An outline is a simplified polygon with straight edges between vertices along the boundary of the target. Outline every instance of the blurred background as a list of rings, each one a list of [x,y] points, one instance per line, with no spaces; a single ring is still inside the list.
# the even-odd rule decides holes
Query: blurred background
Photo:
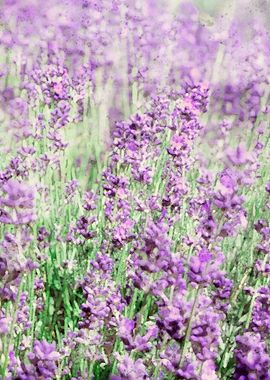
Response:
[[[201,0],[192,0],[194,5],[196,6],[200,13],[202,22],[208,27],[212,28],[216,28],[221,31],[222,27],[227,24],[235,13],[239,19],[243,20],[246,24],[251,23],[255,20],[258,22],[262,23],[266,26],[268,30],[270,29],[269,25],[270,11],[270,0]]]

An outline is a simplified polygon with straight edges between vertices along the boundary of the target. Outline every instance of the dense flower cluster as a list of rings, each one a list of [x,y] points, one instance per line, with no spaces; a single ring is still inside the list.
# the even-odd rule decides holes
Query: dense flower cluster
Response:
[[[270,251],[269,112],[270,37],[262,16],[255,18],[248,16],[244,2],[208,2],[155,0],[64,0],[3,0],[0,6],[0,369],[0,378],[10,380],[84,380],[89,379],[134,380],[153,379],[222,380],[237,379],[270,380],[269,332],[270,324]]]
[[[17,374],[18,378],[23,379],[51,379],[55,377],[56,373],[57,366],[56,364],[60,357],[60,354],[56,351],[55,344],[50,344],[45,341],[35,341],[34,343],[33,352],[30,352],[28,355],[29,364],[22,363],[18,365]]]

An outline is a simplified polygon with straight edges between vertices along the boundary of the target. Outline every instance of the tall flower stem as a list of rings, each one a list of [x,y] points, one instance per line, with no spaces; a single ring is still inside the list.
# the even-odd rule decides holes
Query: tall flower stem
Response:
[[[18,291],[16,299],[13,310],[13,314],[10,328],[7,339],[5,343],[3,354],[3,367],[2,365],[1,372],[3,377],[1,378],[5,379],[6,370],[8,365],[9,351],[10,344],[12,343],[12,334],[13,334],[16,321],[17,313],[19,305],[21,293],[22,293],[23,277],[22,277],[20,285]]]
[[[200,284],[196,290],[195,296],[191,312],[187,327],[185,336],[182,350],[179,363],[179,367],[181,367],[183,364],[187,348],[191,332],[192,324],[193,320],[197,307],[198,304],[201,287]]]

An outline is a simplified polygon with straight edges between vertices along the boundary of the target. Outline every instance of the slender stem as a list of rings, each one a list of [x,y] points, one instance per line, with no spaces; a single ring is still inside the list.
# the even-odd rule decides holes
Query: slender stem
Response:
[[[4,380],[5,378],[6,370],[8,365],[9,349],[10,345],[12,341],[12,335],[14,331],[15,323],[16,321],[18,308],[21,294],[22,291],[23,279],[24,276],[22,276],[15,302],[13,310],[13,315],[11,324],[9,332],[7,338],[3,353],[4,361],[3,366],[1,370],[3,378]]]
[[[201,287],[200,285],[199,285],[196,291],[194,300],[190,316],[188,323],[184,340],[183,346],[179,363],[179,367],[181,367],[183,364],[184,359],[188,344],[191,332],[192,324],[194,315],[198,304]]]
[[[246,281],[248,277],[252,272],[252,268],[248,268],[244,274],[241,281],[234,291],[232,293],[230,301],[231,305],[232,303],[233,305],[236,300]]]
[[[248,314],[248,316],[245,326],[246,329],[250,328],[249,327],[252,316],[253,308],[254,305],[258,294],[257,295],[257,290],[255,290],[254,294],[251,300],[250,306]]]

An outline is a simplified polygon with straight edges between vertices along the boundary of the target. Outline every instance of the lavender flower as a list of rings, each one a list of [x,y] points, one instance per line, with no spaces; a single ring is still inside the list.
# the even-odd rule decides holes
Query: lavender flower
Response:
[[[216,312],[210,305],[201,312],[199,310],[199,315],[196,319],[195,323],[193,324],[190,339],[191,344],[194,352],[197,358],[202,362],[211,361],[213,362],[217,358],[219,345],[221,341],[221,330],[219,324],[222,317],[220,313]]]
[[[25,332],[31,328],[32,324],[30,320],[29,321],[30,317],[29,308],[26,303],[28,296],[29,295],[25,292],[24,291],[21,295],[19,305],[19,309],[17,313],[17,317],[16,324],[17,322],[16,331],[18,328],[19,332],[21,329],[21,332]]]
[[[74,180],[70,180],[66,185],[66,186],[65,190],[67,199],[69,200],[73,198],[75,194],[78,187],[78,182],[75,178]]]
[[[33,351],[28,354],[29,364],[26,364],[22,362],[17,370],[17,376],[21,379],[53,379],[55,376],[57,367],[56,363],[60,358],[60,354],[56,350],[55,343],[51,344],[45,341],[40,341],[36,340],[34,344]]]
[[[124,344],[127,351],[136,350],[140,352],[147,352],[151,350],[153,346],[150,340],[156,338],[158,333],[158,328],[154,325],[148,327],[146,334],[142,336],[135,333],[136,326],[135,321],[131,320],[127,318],[121,318],[119,325],[119,335]]]
[[[96,194],[92,191],[88,191],[84,193],[83,200],[84,201],[83,208],[88,211],[95,210],[97,206],[97,198]]]
[[[270,291],[270,287],[269,286],[267,287],[262,287],[258,290],[258,294],[253,308],[252,316],[252,320],[250,326],[250,330],[261,335],[262,338],[267,338],[269,335],[269,329],[270,323],[269,310],[270,306],[269,297],[268,295]]]
[[[221,265],[224,261],[224,257],[222,253],[218,253],[217,257],[211,253],[207,249],[203,249],[198,252],[197,256],[193,256],[190,261],[189,270],[188,276],[191,282],[198,284],[204,285],[211,283],[215,280],[219,278],[221,273],[220,268]]]
[[[270,358],[266,350],[266,345],[261,339],[260,335],[249,332],[247,332],[242,336],[238,336],[236,339],[237,347],[235,351],[236,365],[236,369],[233,377],[235,380],[239,379],[240,380],[245,378],[264,379],[268,379],[270,376]]]
[[[120,313],[124,308],[125,305],[120,293],[119,288],[112,279],[112,275],[113,261],[106,255],[97,254],[96,260],[91,261],[91,269],[84,278],[81,284],[85,297],[85,301],[81,306],[81,321],[79,321],[79,329],[89,330],[91,333],[91,339],[88,340],[89,344],[94,345],[97,353],[93,353],[93,358],[98,355],[99,349],[103,345],[106,350],[110,352],[110,348],[113,343],[110,331],[113,332],[118,323]],[[106,328],[108,334],[102,335],[102,331]]]
[[[36,218],[35,209],[34,211],[35,192],[33,188],[26,184],[21,183],[15,180],[10,180],[4,184],[2,188],[5,196],[2,196],[0,199],[1,212],[0,221],[7,224],[14,224],[18,225],[32,223]]]
[[[125,357],[120,357],[120,355],[116,355],[117,358],[119,362],[118,369],[118,375],[116,376],[112,376],[111,375],[110,380],[133,380],[137,379],[140,380],[149,379],[145,366],[142,359],[139,359],[135,361],[131,359],[128,355],[123,356]]]

